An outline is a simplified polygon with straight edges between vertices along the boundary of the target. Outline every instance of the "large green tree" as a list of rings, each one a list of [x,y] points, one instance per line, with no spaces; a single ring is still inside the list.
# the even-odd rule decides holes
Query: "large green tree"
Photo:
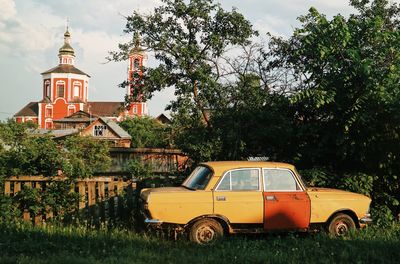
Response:
[[[158,67],[145,69],[144,88],[142,93],[148,97],[154,92],[169,87],[174,87],[176,99],[171,105],[173,111],[183,107],[189,109],[193,117],[200,117],[210,127],[209,116],[206,111],[221,91],[221,84],[218,80],[221,76],[220,68],[221,64],[220,60],[227,50],[237,45],[246,44],[251,36],[255,33],[252,29],[251,24],[239,13],[234,9],[226,12],[219,4],[215,4],[213,0],[162,0],[162,5],[154,9],[154,12],[148,15],[142,15],[136,12],[127,18],[127,23],[124,32],[132,34],[136,32],[140,34],[142,45],[154,54],[159,63]],[[130,50],[135,44],[133,39],[131,42],[119,45],[120,51],[110,53],[109,60],[126,60]]]
[[[122,121],[119,125],[132,136],[132,147],[137,148],[165,148],[170,147],[171,143],[170,134],[170,129],[167,125],[162,124],[153,118],[147,117],[134,117]]]
[[[347,18],[339,15],[329,19],[312,7],[307,15],[300,17],[301,27],[295,30],[292,36],[287,40],[274,38],[271,46],[272,51],[277,58],[273,65],[292,70],[295,83],[295,95],[291,98],[296,111],[296,116],[299,160],[304,167],[319,165],[339,174],[347,172],[362,172],[375,175],[374,192],[378,202],[386,203],[390,208],[399,208],[400,192],[398,178],[400,171],[400,113],[400,49],[399,19],[400,11],[398,6],[389,4],[387,0],[351,0],[351,5],[357,9],[357,13]]]

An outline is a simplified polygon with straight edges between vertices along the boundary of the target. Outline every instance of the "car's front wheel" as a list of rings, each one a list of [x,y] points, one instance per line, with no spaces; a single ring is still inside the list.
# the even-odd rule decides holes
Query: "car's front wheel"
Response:
[[[333,235],[336,236],[342,236],[348,233],[350,230],[355,228],[356,226],[354,221],[349,215],[341,213],[333,217],[329,223],[328,228],[328,232]]]
[[[192,225],[190,229],[189,236],[190,241],[200,244],[210,244],[223,237],[223,229],[220,223],[217,221],[213,219],[205,218],[207,219],[203,219],[199,220]]]

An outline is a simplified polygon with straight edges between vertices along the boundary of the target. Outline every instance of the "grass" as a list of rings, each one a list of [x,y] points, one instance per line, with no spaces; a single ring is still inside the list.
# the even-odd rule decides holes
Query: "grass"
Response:
[[[96,230],[77,227],[33,227],[25,225],[0,225],[0,263],[103,263],[229,263],[371,263],[397,263],[400,258],[400,225],[398,224],[386,229],[374,227],[352,233],[344,238],[332,238],[323,234],[312,234],[302,235],[290,234],[286,235],[242,236],[232,236],[210,246],[200,246],[192,244],[184,240],[172,241],[143,234],[138,234],[125,230]]]

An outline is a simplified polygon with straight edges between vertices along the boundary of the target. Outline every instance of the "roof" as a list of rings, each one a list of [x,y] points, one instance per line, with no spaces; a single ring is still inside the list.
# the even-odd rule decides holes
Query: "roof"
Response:
[[[74,56],[74,51],[72,47],[69,43],[64,43],[64,44],[59,50],[59,54],[63,54],[70,55]]]
[[[72,65],[66,64],[61,64],[57,66],[46,71],[40,74],[43,74],[41,75],[52,73],[71,73],[76,74],[85,75],[89,77],[90,77],[89,75],[78,69]]]
[[[38,135],[49,135],[55,138],[57,138],[75,134],[76,134],[80,131],[77,129],[66,129],[56,130],[40,129],[36,129],[32,131],[31,134]]]
[[[70,115],[59,119],[53,120],[53,122],[58,123],[74,123],[91,122],[96,119],[97,119],[97,116],[95,115],[91,115],[84,111],[80,110]]]
[[[38,103],[36,102],[30,102],[18,112],[13,116],[38,116]]]
[[[167,116],[162,113],[163,114],[161,114],[155,118],[158,121],[163,124],[171,124],[172,122]]]
[[[267,168],[284,168],[292,170],[294,170],[294,166],[290,164],[277,162],[271,162],[249,161],[212,161],[214,162],[209,162],[201,163],[208,166],[214,170],[215,175],[220,176],[226,171],[231,169],[238,168],[258,168],[262,167]]]
[[[54,123],[83,123],[90,122],[94,120],[94,118],[89,118],[83,117],[85,118],[64,118],[53,120]]]
[[[93,115],[101,116],[105,117],[118,116],[120,113],[124,108],[124,103],[122,102],[87,102],[84,111],[87,112],[91,113]]]
[[[115,122],[107,118],[103,117],[99,117],[99,119],[103,122],[117,134],[120,138],[131,139],[131,136]]]

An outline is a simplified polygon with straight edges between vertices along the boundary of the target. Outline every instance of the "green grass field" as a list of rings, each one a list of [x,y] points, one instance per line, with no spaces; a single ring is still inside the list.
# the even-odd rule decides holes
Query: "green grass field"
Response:
[[[106,231],[72,227],[56,227],[36,228],[18,225],[12,226],[0,225],[0,263],[131,263],[267,263],[400,263],[400,225],[395,225],[386,229],[373,227],[360,231],[355,232],[344,238],[332,238],[323,234],[297,234],[251,236],[232,236],[209,246],[200,246],[189,243],[183,239],[176,241],[120,230]]]

